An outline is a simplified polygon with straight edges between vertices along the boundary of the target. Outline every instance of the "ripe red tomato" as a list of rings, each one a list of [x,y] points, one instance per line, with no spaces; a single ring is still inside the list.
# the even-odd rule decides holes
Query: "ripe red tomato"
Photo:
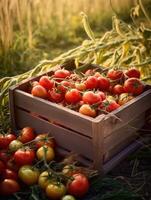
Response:
[[[79,113],[92,117],[96,117],[96,113],[97,114],[95,109],[94,109],[88,104],[83,104],[79,109]]]
[[[14,159],[17,165],[21,166],[25,165],[29,165],[32,164],[35,158],[35,154],[34,150],[30,149],[21,149],[17,150],[14,154]]]
[[[58,85],[57,87],[58,91],[63,92],[61,93],[65,93],[68,89],[73,87],[73,84],[71,82],[67,81],[63,80],[65,81],[61,81]]]
[[[111,79],[112,80],[116,80],[122,78],[124,74],[123,75],[123,71],[120,70],[110,69],[107,74],[107,77]]]
[[[25,127],[20,131],[19,135],[18,140],[22,142],[22,143],[26,143],[32,141],[35,137],[35,136],[33,128],[29,127]]]
[[[0,150],[0,160],[1,160],[5,163],[10,159],[11,155],[9,151],[5,150]]]
[[[18,174],[14,171],[10,169],[5,169],[3,173],[4,180],[5,179],[10,179],[17,180],[18,178]]]
[[[48,146],[54,148],[56,146],[54,138],[50,138],[48,134],[46,133],[42,134],[39,134],[35,139],[36,144],[36,148],[39,148],[45,145],[46,146]]]
[[[124,88],[125,92],[130,93],[132,93],[134,95],[138,95],[142,93],[144,89],[144,85],[143,84],[139,79],[135,78],[131,78],[127,79],[124,83]]]
[[[64,79],[70,76],[71,72],[70,74],[70,71],[63,69],[62,69],[55,71],[54,76],[54,77],[60,79]]]
[[[51,101],[56,103],[60,103],[63,99],[64,98],[64,94],[58,90],[54,88],[52,90],[48,91],[48,99]]]
[[[81,197],[85,195],[88,191],[89,189],[89,185],[90,185],[87,177],[84,175],[80,173],[76,174],[73,175],[74,180],[73,181],[69,181],[69,183],[67,185],[67,189],[68,193],[75,196],[76,197]]]
[[[16,138],[16,136],[12,134],[0,134],[0,149],[7,149],[11,141],[15,140]]]
[[[84,82],[86,86],[86,89],[96,89],[98,86],[98,81],[97,77],[93,76],[89,76],[85,82]]]
[[[39,97],[45,99],[47,98],[47,91],[44,87],[40,85],[37,85],[33,87],[31,91],[31,94],[34,96]]]
[[[0,177],[2,175],[5,170],[6,166],[5,167],[4,161],[3,163],[0,159]]]
[[[84,93],[82,99],[84,103],[88,104],[92,105],[90,104],[95,104],[99,102],[101,103],[102,99],[99,94],[95,93],[91,91],[88,91]]]
[[[39,81],[39,84],[45,88],[45,89],[50,90],[52,89],[54,85],[54,81],[52,80],[47,76],[42,76]]]
[[[14,193],[18,192],[20,190],[20,186],[19,186],[18,182],[12,179],[4,179],[0,184],[0,194],[4,195],[5,196],[12,195]]]
[[[139,80],[140,76],[140,71],[139,70],[135,68],[132,68],[128,70],[128,72],[127,70],[125,74],[130,78],[138,78]]]
[[[125,92],[124,89],[124,87],[122,85],[118,84],[116,85],[112,88],[113,95],[114,94],[118,94],[119,95]]]
[[[70,89],[72,90],[67,91],[65,95],[65,99],[67,103],[74,104],[80,101],[81,99],[82,98],[80,93],[79,90],[75,89]]]
[[[102,100],[102,101],[106,99],[106,96],[104,92],[100,91],[97,92],[97,93],[100,97]]]
[[[98,87],[100,90],[107,91],[109,89],[110,85],[110,81],[105,77],[98,77]]]
[[[16,163],[13,156],[7,161],[6,166],[7,168],[16,172],[19,170],[19,167]]]
[[[110,112],[114,111],[115,110],[121,106],[117,103],[115,102],[117,101],[110,100],[112,101],[108,100],[104,100],[102,103],[102,105],[100,107],[104,109],[105,111]]]

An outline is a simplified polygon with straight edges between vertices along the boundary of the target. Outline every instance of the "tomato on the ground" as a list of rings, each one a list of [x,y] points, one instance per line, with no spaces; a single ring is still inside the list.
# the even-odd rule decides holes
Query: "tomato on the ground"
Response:
[[[18,149],[14,154],[14,159],[17,165],[21,166],[25,165],[29,165],[32,164],[35,158],[35,154],[34,150],[30,149],[31,148],[28,148],[24,149]]]
[[[12,179],[4,179],[0,184],[0,194],[6,196],[11,195],[19,191],[20,190],[20,186],[18,182]]]
[[[70,195],[67,195],[63,196],[61,200],[76,200],[74,196]]]
[[[22,142],[22,143],[26,143],[31,141],[35,138],[35,134],[33,128],[29,127],[24,127],[20,132],[18,138],[18,140]]]
[[[66,193],[66,188],[62,183],[58,182],[56,183],[51,183],[47,185],[46,190],[46,194],[50,199],[54,200],[61,199]]]
[[[15,152],[16,151],[22,147],[23,147],[23,143],[21,141],[17,140],[13,140],[9,145],[9,149],[11,152]]]
[[[0,149],[7,149],[11,141],[15,140],[16,138],[16,136],[12,134],[0,134]]]
[[[76,197],[81,197],[85,195],[88,191],[89,190],[89,186],[90,186],[88,178],[83,174],[79,173],[75,174],[71,177],[73,177],[73,180],[69,181],[67,185],[67,189],[68,193],[75,196]]]
[[[33,185],[37,183],[38,182],[39,174],[40,174],[38,169],[32,166],[28,165],[25,165],[21,167],[18,172],[18,176],[22,182],[23,182],[28,185]]]
[[[45,145],[41,147],[37,150],[36,154],[38,159],[39,160],[46,159],[46,162],[49,162],[55,158],[55,153],[53,148]]]
[[[10,169],[6,168],[3,173],[4,180],[5,179],[10,179],[17,180],[18,178],[18,174],[14,171]]]
[[[40,175],[38,179],[38,185],[43,189],[45,189],[49,183],[50,184],[52,181],[51,172],[45,171],[43,171]]]
[[[1,176],[4,172],[6,167],[3,161],[0,160],[0,178]]]
[[[45,133],[41,134],[40,134],[36,136],[35,140],[35,144],[36,148],[39,148],[45,145],[45,146],[49,146],[53,148],[55,148],[56,145],[55,140],[55,139],[50,137],[49,134]]]

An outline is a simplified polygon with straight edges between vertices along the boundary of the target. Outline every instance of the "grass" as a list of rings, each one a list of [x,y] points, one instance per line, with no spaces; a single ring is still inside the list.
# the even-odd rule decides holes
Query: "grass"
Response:
[[[100,0],[91,1],[89,0],[79,0],[71,3],[69,0],[56,1],[48,0],[43,0],[42,4],[40,0],[32,1],[24,0],[24,3],[20,0],[8,1],[10,0],[1,0],[0,5],[0,61],[1,65],[0,66],[1,70],[0,77],[11,76],[27,71],[37,65],[38,62],[45,59],[51,59],[57,56],[61,53],[78,45],[87,37],[82,26],[80,12],[83,11],[88,14],[90,23],[96,35],[100,35],[103,32],[111,27],[111,17],[113,13],[110,5],[110,1]],[[118,3],[122,8],[121,16],[125,16],[125,13],[129,7],[129,1],[124,3],[114,0],[113,3],[114,7],[118,10]]]

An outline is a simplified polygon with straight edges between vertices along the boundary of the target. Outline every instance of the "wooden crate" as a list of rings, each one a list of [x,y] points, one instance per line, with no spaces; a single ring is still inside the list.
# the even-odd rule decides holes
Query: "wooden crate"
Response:
[[[51,135],[54,136],[59,146],[59,148],[62,154],[72,152],[78,153],[80,156],[80,161],[87,165],[93,165],[94,168],[104,173],[109,171],[126,156],[137,148],[140,144],[137,140],[139,137],[137,131],[144,125],[145,117],[145,113],[151,106],[151,90],[149,86],[146,86],[146,89],[143,93],[111,113],[106,115],[102,114],[94,118],[89,117],[59,105],[37,97],[34,97],[30,94],[26,92],[30,85],[30,81],[38,80],[40,76],[25,81],[15,86],[10,88],[9,92],[11,117],[13,129],[20,129],[26,126],[30,126],[34,128],[37,133],[50,132]],[[48,74],[51,75],[54,67]]]

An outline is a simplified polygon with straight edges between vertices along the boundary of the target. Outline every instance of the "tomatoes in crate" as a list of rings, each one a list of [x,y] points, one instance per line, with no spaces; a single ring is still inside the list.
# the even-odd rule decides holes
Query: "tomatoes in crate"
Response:
[[[119,69],[111,69],[103,71],[96,71],[96,69],[88,69],[83,72],[71,71],[64,69],[59,69],[54,72],[49,76],[43,76],[38,80],[39,85],[37,84],[32,88],[31,93],[34,96],[40,97],[47,100],[58,104],[62,106],[66,107],[82,114],[93,118],[97,116],[101,113],[102,105],[102,101],[106,100],[106,106],[103,106],[103,108],[106,113],[111,112],[116,109],[130,100],[132,96],[134,97],[140,94],[144,91],[144,85],[140,79],[140,71],[135,68],[131,68],[126,71]],[[128,92],[129,98],[123,101],[121,95]]]

